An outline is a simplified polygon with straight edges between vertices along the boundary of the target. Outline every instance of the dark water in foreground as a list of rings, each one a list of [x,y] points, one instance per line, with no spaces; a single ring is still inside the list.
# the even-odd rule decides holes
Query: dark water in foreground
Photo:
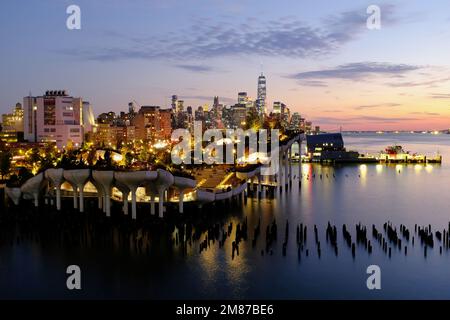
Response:
[[[13,241],[5,241],[6,235],[0,245],[0,298],[73,298],[210,299],[343,299],[377,299],[381,298],[412,299],[450,298],[450,251],[444,249],[442,255],[438,252],[440,244],[436,239],[434,249],[429,248],[425,259],[424,250],[416,234],[415,244],[403,242],[408,248],[408,254],[393,247],[391,259],[382,251],[378,243],[373,240],[371,229],[373,223],[381,232],[383,223],[390,221],[399,228],[400,224],[406,225],[414,236],[414,224],[432,226],[433,231],[448,229],[450,218],[449,190],[450,186],[450,135],[435,136],[418,134],[382,135],[360,135],[344,136],[347,147],[364,152],[378,151],[390,144],[397,143],[403,145],[404,149],[433,155],[437,150],[445,157],[442,165],[409,165],[405,166],[355,165],[337,167],[303,164],[303,173],[311,177],[302,177],[302,189],[298,188],[298,180],[294,181],[292,190],[273,199],[248,199],[246,205],[225,207],[206,207],[190,214],[204,227],[209,224],[224,223],[224,229],[233,221],[232,235],[220,249],[217,241],[205,251],[199,254],[199,241],[194,241],[184,256],[179,245],[168,245],[168,240],[174,218],[162,225],[152,227],[150,233],[154,232],[149,249],[140,253],[126,245],[116,246],[102,242],[94,243],[89,246],[61,245],[56,241],[43,243],[11,236]],[[368,238],[373,241],[373,252],[370,256],[363,246],[357,246],[355,259],[342,238],[342,224],[346,224],[355,240],[355,224],[360,222],[368,227]],[[66,290],[66,267],[72,264],[79,265],[82,271],[82,291],[74,292]],[[373,264],[380,265],[382,274],[382,291],[369,291],[366,286],[366,268]],[[248,218],[248,239],[239,245],[239,256],[232,257],[231,242],[235,239],[236,224],[243,221]],[[300,223],[308,225],[307,258],[304,251],[299,261],[296,240],[296,226]],[[265,246],[266,227],[275,219],[278,225],[278,237],[271,247],[273,254],[260,255]],[[325,237],[325,229],[328,221],[337,226],[339,252],[337,256]],[[256,248],[252,248],[253,229],[261,218],[261,234],[256,244]],[[287,219],[290,225],[286,257],[281,253]],[[313,229],[315,223],[318,228],[322,251],[318,258]],[[298,164],[293,171],[298,177]],[[206,237],[200,232],[200,241]]]

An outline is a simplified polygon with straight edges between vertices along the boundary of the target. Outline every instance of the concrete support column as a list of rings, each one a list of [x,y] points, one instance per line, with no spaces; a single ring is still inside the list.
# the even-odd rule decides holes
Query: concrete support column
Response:
[[[179,213],[183,213],[184,212],[184,208],[183,204],[184,200],[184,190],[180,190],[179,201]]]
[[[46,178],[49,182],[49,188],[54,185],[56,196],[56,207],[58,211],[61,210],[61,187],[64,180],[64,170],[62,169],[47,169],[44,174]]]
[[[151,211],[151,215],[155,215],[155,195],[152,193],[150,196],[150,201]]]
[[[136,221],[137,215],[136,193],[137,187],[133,187],[131,188],[132,204],[132,219]]]
[[[289,164],[289,183],[291,186],[293,177],[292,174],[292,145],[289,149],[289,160],[288,158]]]
[[[37,192],[33,193],[34,203],[35,207],[37,208],[39,205],[39,194],[40,193]]]
[[[102,196],[102,209],[103,213],[107,214],[106,213],[106,207],[107,207],[105,194],[103,191]]]
[[[79,192],[79,210],[81,213],[84,212],[84,185],[80,185],[78,186]]]
[[[73,190],[73,199],[74,209],[78,209],[78,197],[77,186],[72,186]]]
[[[61,185],[57,185],[55,186],[56,190],[56,207],[59,212],[61,209]]]
[[[283,169],[284,171],[283,162],[283,153],[281,149],[280,148],[279,159],[279,174],[278,178],[277,185],[280,191],[281,194],[283,190],[283,184],[284,176]]]
[[[285,180],[285,184],[286,190],[288,187],[289,174],[288,167],[288,151],[286,151],[284,155],[285,156],[284,159],[284,166]]]
[[[105,199],[105,208],[106,216],[109,217],[110,217],[111,213],[111,188],[106,188],[104,195]]]
[[[258,182],[257,189],[258,197],[260,200],[261,196],[261,187],[262,189],[261,182],[261,175],[259,175],[261,174],[257,175]]]
[[[123,196],[123,211],[125,215],[128,215],[129,208],[129,204],[128,199],[129,193],[123,193],[122,198]]]
[[[160,189],[158,190],[159,196],[159,217],[162,218],[163,218],[164,214],[164,205],[163,207],[164,201],[164,189]]]
[[[302,169],[301,152],[302,148],[301,144],[301,140],[298,141],[299,147],[299,155],[300,159],[299,164],[299,189],[301,188],[302,180]]]
[[[98,209],[103,209],[104,205],[103,207],[103,200],[104,202],[101,190],[97,190],[98,205]]]

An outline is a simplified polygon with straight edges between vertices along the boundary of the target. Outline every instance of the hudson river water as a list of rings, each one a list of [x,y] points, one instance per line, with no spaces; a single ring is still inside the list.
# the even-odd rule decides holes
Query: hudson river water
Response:
[[[152,240],[151,252],[143,253],[98,242],[88,247],[52,245],[43,246],[42,242],[15,238],[0,245],[0,298],[38,298],[97,299],[101,298],[178,299],[378,299],[413,299],[450,298],[450,251],[444,248],[442,254],[438,251],[441,244],[435,237],[434,249],[429,248],[425,258],[424,248],[414,230],[414,225],[427,226],[431,224],[433,232],[448,229],[450,218],[450,135],[410,134],[344,134],[346,148],[363,152],[377,152],[395,143],[403,146],[405,150],[433,155],[438,151],[445,157],[442,165],[350,165],[335,167],[312,164],[303,164],[302,186],[299,190],[298,163],[293,172],[297,177],[288,193],[278,194],[275,199],[250,199],[241,206],[207,206],[190,214],[204,224],[223,223],[225,230],[233,222],[232,234],[221,249],[217,241],[199,254],[199,241],[194,241],[183,256],[179,245],[166,245],[167,241]],[[401,251],[392,244],[392,257],[382,251],[379,244],[372,237],[372,223],[384,234],[383,225],[388,220],[399,229],[401,223],[415,236],[415,245],[404,240]],[[368,228],[367,235],[373,246],[371,256],[362,245],[357,245],[355,258],[343,240],[342,225],[346,224],[355,242],[355,225],[360,222]],[[66,267],[73,264],[80,266],[82,273],[82,291],[66,290]],[[377,264],[381,269],[381,290],[369,291],[366,285],[366,267]],[[232,258],[232,246],[237,224],[248,218],[248,239],[239,244],[239,255]],[[260,255],[265,246],[266,228],[275,218],[278,226],[278,238],[271,246],[272,254]],[[301,223],[308,225],[308,237],[306,245],[299,260],[296,239],[296,226]],[[338,256],[326,240],[325,228],[329,220],[337,228]],[[254,248],[252,247],[253,229],[261,218],[261,233]],[[289,237],[285,257],[282,253],[286,221],[289,220]],[[314,224],[317,228],[322,251],[319,259],[313,232]],[[70,202],[64,202],[65,207],[70,207]],[[200,232],[200,241],[206,237]],[[20,215],[22,210],[16,210],[15,214]],[[408,252],[404,254],[405,244]]]

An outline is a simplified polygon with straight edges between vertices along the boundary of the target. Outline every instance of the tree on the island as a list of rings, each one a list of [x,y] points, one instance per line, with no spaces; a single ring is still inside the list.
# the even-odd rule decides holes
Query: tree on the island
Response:
[[[264,122],[264,128],[269,129],[277,129],[282,130],[283,128],[280,118],[275,116],[270,116],[266,118]]]
[[[247,129],[259,130],[262,126],[262,122],[260,117],[256,109],[257,108],[251,108],[249,109],[246,116],[246,121],[244,127],[244,129],[249,130]]]
[[[101,169],[105,169],[109,170],[113,169],[114,165],[113,164],[111,152],[110,150],[105,150],[104,153],[103,157],[100,157],[96,163],[96,168]]]
[[[29,158],[30,162],[34,164],[36,164],[41,161],[41,159],[40,150],[36,147],[34,147],[31,151]]]
[[[93,147],[91,147],[87,149],[86,162],[88,166],[94,166],[97,159],[97,150]]]
[[[62,157],[60,161],[59,166],[65,169],[73,169],[77,167],[77,158],[73,151],[69,150],[70,151],[66,150]]]
[[[139,160],[143,162],[147,162],[149,159],[149,154],[147,145],[144,145],[141,150],[139,154]]]
[[[104,158],[105,164],[108,169],[113,167],[112,158],[112,154],[110,150],[106,150],[104,156]]]
[[[2,179],[8,174],[11,168],[11,161],[12,157],[10,152],[5,151],[0,153],[0,172]]]

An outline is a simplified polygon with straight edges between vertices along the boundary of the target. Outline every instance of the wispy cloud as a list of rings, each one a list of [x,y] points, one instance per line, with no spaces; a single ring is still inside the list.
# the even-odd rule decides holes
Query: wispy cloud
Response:
[[[434,116],[438,116],[442,115],[440,113],[432,112],[412,112],[408,114],[415,115],[419,115]]]
[[[450,94],[434,93],[429,96],[433,99],[450,99]]]
[[[328,85],[325,81],[315,80],[307,80],[299,82],[299,85],[307,87],[328,87]]]
[[[305,80],[314,81],[339,79],[344,80],[352,80],[354,81],[361,80],[368,77],[380,75],[387,76],[397,76],[423,68],[421,66],[404,64],[398,64],[374,62],[358,62],[356,63],[351,63],[342,65],[332,68],[312,71],[302,72],[289,75],[288,78],[296,79],[301,81]]]
[[[335,109],[329,109],[325,110],[321,110],[321,112],[326,113],[339,113],[343,112],[343,110]]]
[[[442,78],[430,80],[420,81],[414,82],[410,81],[404,82],[394,82],[386,84],[388,85],[388,86],[397,88],[398,87],[417,87],[421,86],[430,87],[434,87],[443,83],[450,81],[450,77],[445,77],[447,78]]]
[[[390,107],[397,107],[402,105],[403,104],[395,103],[385,103],[381,104],[378,104],[364,105],[353,107],[353,109],[358,110],[374,109]]]
[[[355,10],[345,12],[325,18],[318,27],[309,25],[295,17],[281,17],[272,21],[261,21],[257,19],[249,19],[243,23],[229,23],[229,21],[212,21],[205,19],[192,23],[190,27],[181,30],[174,30],[163,35],[137,38],[124,35],[110,35],[120,37],[120,45],[64,50],[59,52],[85,59],[97,61],[111,61],[135,59],[156,59],[160,58],[179,59],[201,59],[237,55],[279,56],[301,58],[311,58],[327,55],[334,52],[363,33],[367,31],[366,24],[367,17],[365,8],[361,7]],[[394,6],[384,6],[383,11],[383,18],[386,24],[395,22]]]
[[[214,68],[210,67],[211,66],[199,65],[180,64],[179,64],[175,66],[175,67],[189,71],[194,72],[200,73],[204,73],[214,71]]]

